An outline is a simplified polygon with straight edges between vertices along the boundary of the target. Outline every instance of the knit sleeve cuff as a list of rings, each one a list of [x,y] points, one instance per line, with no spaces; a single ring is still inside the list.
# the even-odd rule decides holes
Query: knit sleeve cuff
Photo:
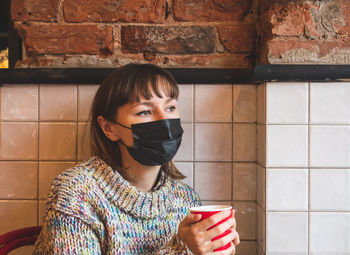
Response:
[[[169,254],[180,255],[191,255],[193,254],[187,246],[187,245],[180,240],[177,234],[175,234],[169,242],[156,253],[156,255],[165,255]]]

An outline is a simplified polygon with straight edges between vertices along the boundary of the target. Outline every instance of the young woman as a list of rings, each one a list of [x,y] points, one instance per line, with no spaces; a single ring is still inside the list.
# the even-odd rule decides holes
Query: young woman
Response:
[[[225,251],[215,252],[214,254],[234,254],[236,246],[239,242],[239,236],[235,229],[236,223],[233,217],[218,226],[206,231],[212,226],[228,216],[222,212],[200,222],[200,214],[189,214],[189,208],[200,205],[200,199],[196,192],[180,181],[184,177],[171,161],[180,146],[183,131],[177,109],[178,87],[173,77],[166,71],[156,66],[147,64],[130,64],[117,69],[104,80],[96,93],[91,111],[91,148],[93,157],[64,172],[54,180],[49,194],[44,225],[36,244],[34,254],[212,254],[214,250],[230,242],[230,248]],[[231,228],[231,233],[216,241],[210,240]]]

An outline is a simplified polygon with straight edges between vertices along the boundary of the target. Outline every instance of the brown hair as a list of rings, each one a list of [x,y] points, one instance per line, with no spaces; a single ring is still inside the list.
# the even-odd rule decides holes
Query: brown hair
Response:
[[[175,80],[171,74],[165,70],[157,66],[149,64],[128,64],[118,68],[109,75],[102,83],[95,95],[92,106],[90,115],[91,119],[91,126],[90,130],[91,140],[90,142],[92,155],[96,156],[103,160],[122,175],[125,179],[129,179],[122,165],[122,161],[120,149],[118,143],[113,141],[106,137],[99,125],[96,117],[101,116],[107,120],[114,121],[118,112],[118,108],[127,103],[139,102],[141,94],[146,99],[150,99],[153,93],[159,97],[163,97],[162,96],[159,86],[159,81],[162,81],[162,88],[165,94],[171,98],[177,99],[179,94],[179,89]],[[184,179],[185,177],[175,166],[173,162],[171,161],[161,166],[161,170],[167,176],[177,179]]]

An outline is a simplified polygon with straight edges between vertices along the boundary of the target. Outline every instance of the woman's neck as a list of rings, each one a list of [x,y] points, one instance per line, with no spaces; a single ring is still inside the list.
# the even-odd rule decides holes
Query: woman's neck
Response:
[[[145,192],[147,192],[151,191],[155,184],[160,170],[160,166],[146,166],[141,164],[132,158],[131,156],[126,149],[121,146],[121,150],[123,161],[123,165],[126,169],[126,173],[130,181],[129,181],[131,185],[135,186],[137,190]]]

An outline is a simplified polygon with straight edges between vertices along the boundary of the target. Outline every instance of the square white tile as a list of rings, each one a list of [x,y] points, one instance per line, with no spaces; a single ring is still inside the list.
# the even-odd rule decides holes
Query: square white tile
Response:
[[[257,241],[258,245],[265,254],[266,248],[266,214],[263,209],[259,206],[257,208]]]
[[[338,124],[350,123],[350,102],[349,98],[350,92],[350,88],[349,83],[338,82],[336,83],[310,83],[310,121],[312,124],[317,123],[325,123]]]
[[[282,83],[278,82],[274,83],[269,82],[266,86],[266,118],[267,124],[308,124],[308,83],[290,83],[286,82]]]
[[[253,241],[241,241],[239,245],[236,247],[236,251],[235,255],[257,255],[257,242]]]
[[[308,167],[308,125],[267,125],[266,130],[266,167]]]
[[[257,162],[265,166],[266,166],[266,125],[257,125],[257,135],[256,140],[257,138],[257,145],[256,143],[257,149]]]
[[[312,125],[310,129],[310,167],[350,167],[350,126],[314,126]]]
[[[350,254],[350,213],[330,212],[311,212],[310,215],[310,255],[339,254],[345,255]]]
[[[246,85],[234,85],[233,88],[233,122],[256,122],[256,112],[257,94],[256,96],[257,86],[255,85],[250,85],[244,84]]]
[[[257,172],[256,167],[257,167],[255,163],[234,163],[233,166],[233,200],[257,201],[256,200],[257,186]]]
[[[310,169],[310,209],[320,211],[324,210],[339,211],[350,211],[350,169]]]
[[[233,160],[236,161],[256,161],[256,135],[257,131],[256,130],[257,128],[255,124],[240,124],[234,123],[233,126]]]
[[[268,212],[266,220],[266,254],[299,254],[308,255],[308,213],[298,212]]]
[[[266,124],[266,84],[265,83],[257,85],[257,123],[260,124]]]
[[[255,202],[236,202],[232,205],[235,210],[235,216],[237,224],[237,230],[240,236],[241,241],[242,240],[256,240],[257,238],[257,207]]]
[[[195,132],[194,136],[195,142],[195,149],[194,153],[195,155],[195,160],[200,161],[232,161],[232,124],[202,123],[195,123]]]
[[[232,182],[232,163],[195,163],[194,178],[194,186],[195,190],[199,193],[201,200],[231,200]]]
[[[175,162],[176,167],[177,167],[182,174],[186,176],[186,178],[181,181],[183,182],[189,186],[193,188],[193,163],[191,162]]]
[[[53,120],[76,121],[77,119],[77,85],[45,85],[39,84],[39,116],[40,120]]]
[[[179,86],[179,95],[177,105],[179,114],[182,122],[193,122],[193,89],[194,86],[191,84],[182,84],[180,85]]]
[[[178,151],[175,156],[174,159],[176,161],[192,161],[193,159],[193,124],[191,123],[184,123],[180,124],[182,125],[184,131],[181,144]]]
[[[38,85],[5,85],[0,88],[0,120],[5,121],[38,121]]]
[[[99,85],[78,85],[78,120],[81,121],[87,121],[89,120],[89,116],[94,97],[99,87]]]
[[[267,169],[266,182],[266,207],[268,211],[288,211],[292,210],[297,211],[308,211],[308,169]]]
[[[257,165],[257,202],[264,210],[266,207],[266,169],[263,167],[259,165]]]
[[[194,99],[195,103],[195,122],[232,122],[232,85],[205,85],[201,84],[199,85],[195,85],[195,95]]]

